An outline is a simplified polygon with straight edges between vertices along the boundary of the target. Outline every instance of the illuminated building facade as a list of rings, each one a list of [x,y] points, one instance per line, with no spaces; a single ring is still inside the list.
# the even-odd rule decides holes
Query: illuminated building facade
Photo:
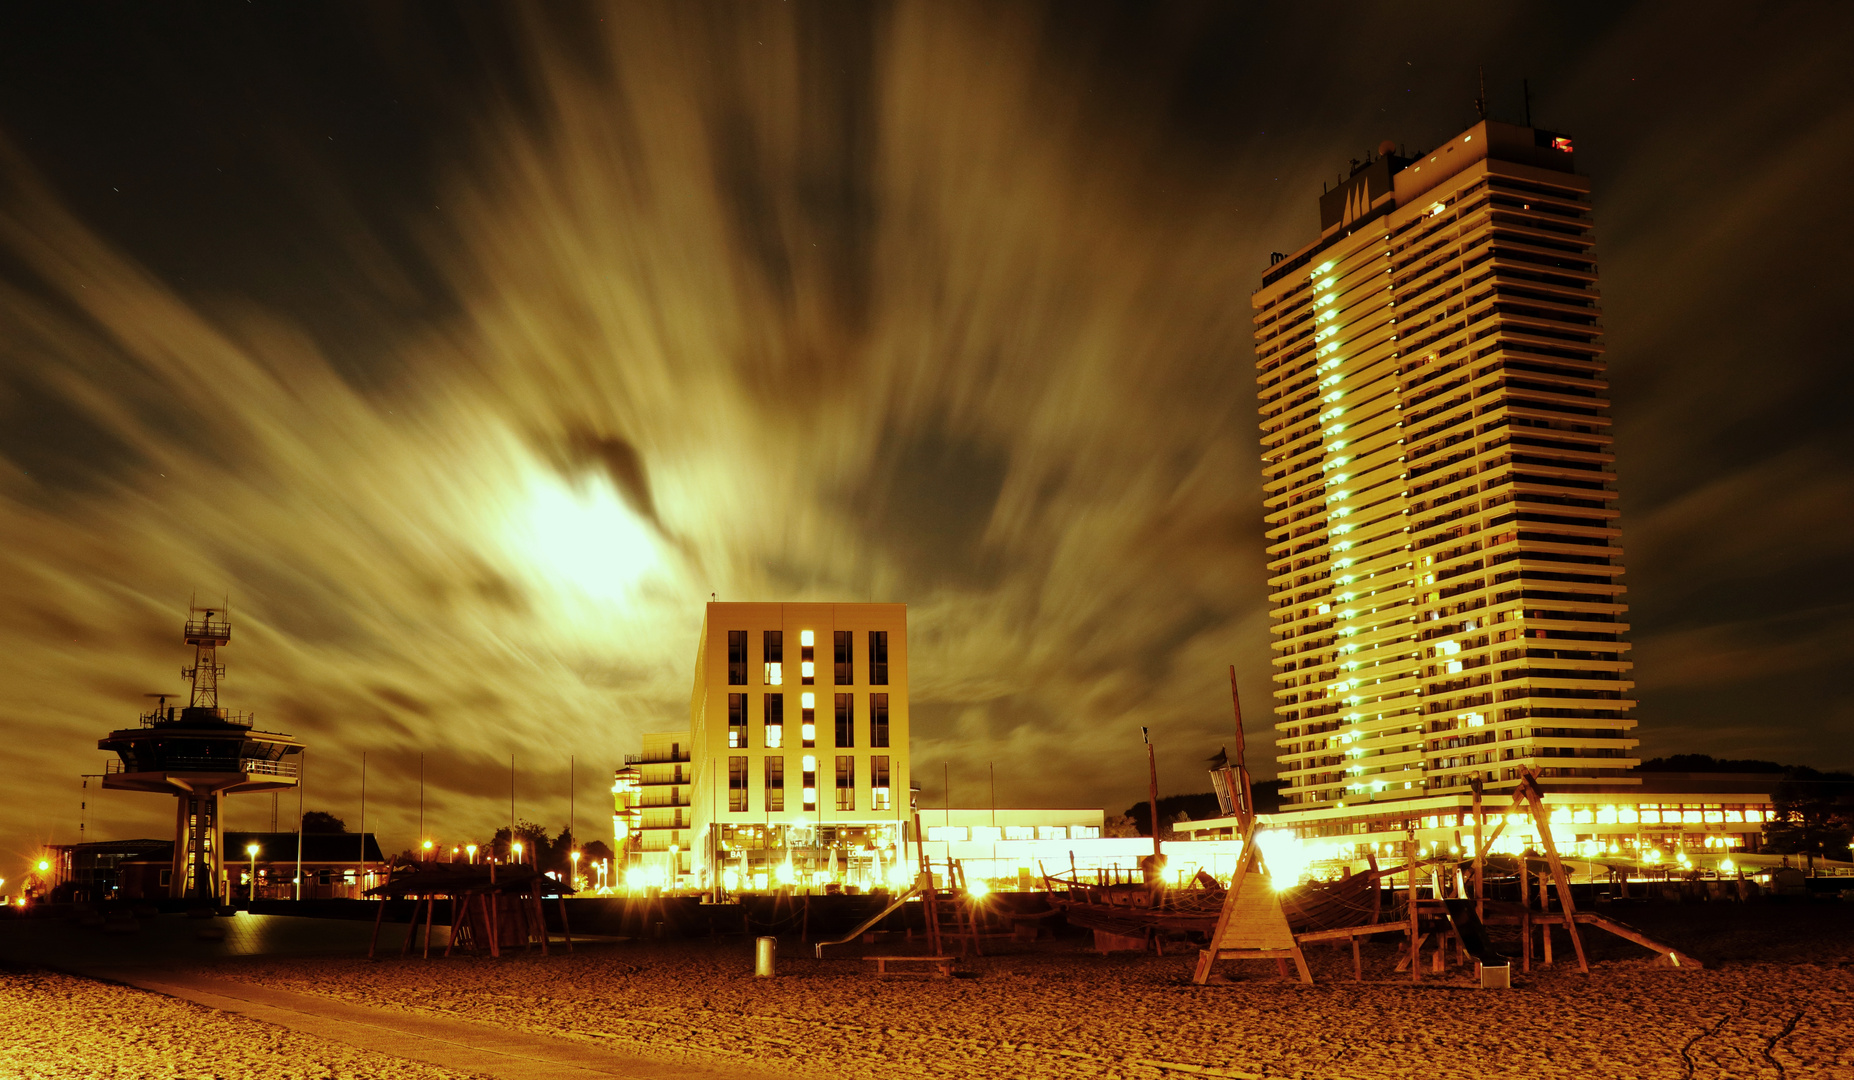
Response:
[[[625,755],[625,766],[614,773],[614,848],[620,868],[642,871],[637,875],[663,887],[674,887],[685,881],[689,870],[690,793],[692,786],[692,748],[688,730],[644,734],[640,753]]]
[[[1576,173],[1570,139],[1532,128],[1484,120],[1436,149],[1405,159],[1388,146],[1320,200],[1322,236],[1293,255],[1277,256],[1253,297],[1275,660],[1277,752],[1286,815],[1343,813],[1345,805],[1464,794],[1475,778],[1493,795],[1513,788],[1522,768],[1532,768],[1548,790],[1570,792],[1635,784],[1626,618],[1588,180]]]
[[[709,603],[697,651],[688,730],[647,735],[642,753],[626,757],[635,779],[621,771],[614,786],[619,819],[639,822],[627,867],[627,883],[750,892],[794,884],[873,888],[913,874],[900,864],[907,853],[910,773],[906,605],[897,604],[815,603]]]

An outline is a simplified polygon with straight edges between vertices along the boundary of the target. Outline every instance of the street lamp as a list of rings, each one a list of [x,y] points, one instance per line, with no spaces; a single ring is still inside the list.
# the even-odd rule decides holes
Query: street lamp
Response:
[[[433,842],[429,840],[425,840],[422,845],[426,860],[430,860],[430,853],[434,847]]]
[[[254,842],[247,845],[246,850],[249,861],[249,887],[248,900],[255,901],[256,897],[256,887],[255,858],[260,849],[260,845]]]
[[[42,859],[37,864],[37,870],[42,873],[50,871],[51,866],[50,861]]]
[[[513,859],[510,861],[514,864],[519,864],[521,860],[523,849],[522,842],[516,841],[512,845]]]
[[[477,845],[471,844],[466,846],[469,863],[473,865],[476,854],[478,849]]]
[[[577,869],[582,854],[576,850],[572,850],[569,855],[571,865],[570,878],[569,884],[577,890],[578,884]]]

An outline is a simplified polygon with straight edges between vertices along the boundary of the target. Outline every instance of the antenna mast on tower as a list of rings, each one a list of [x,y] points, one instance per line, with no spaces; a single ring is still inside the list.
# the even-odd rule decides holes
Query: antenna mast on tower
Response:
[[[182,676],[191,682],[189,708],[203,708],[218,712],[218,687],[225,670],[216,660],[216,648],[229,642],[231,631],[229,620],[223,613],[224,609],[209,609],[190,604],[188,617],[184,631],[184,640],[196,649],[193,666],[180,669]]]

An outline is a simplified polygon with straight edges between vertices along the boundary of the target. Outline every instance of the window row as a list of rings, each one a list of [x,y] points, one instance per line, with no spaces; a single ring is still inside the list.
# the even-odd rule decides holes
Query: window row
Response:
[[[732,750],[751,747],[750,694],[731,692],[728,696],[728,745]],[[764,748],[785,747],[785,695],[781,693],[762,694],[761,722]],[[834,694],[834,738],[831,745],[839,749],[856,746],[856,695],[849,693]],[[868,745],[872,748],[890,747],[889,720],[889,694],[872,692],[869,696]],[[800,693],[799,738],[803,749],[817,746],[816,694]]]
[[[780,755],[763,758],[762,810],[769,813],[785,812],[786,807],[785,759]],[[729,756],[729,812],[749,812],[753,811],[749,773],[751,759],[745,756]],[[856,757],[838,754],[835,758],[835,810],[852,811],[857,809]],[[890,758],[885,754],[868,758],[870,811],[886,811],[891,808]],[[808,812],[817,810],[818,801],[818,757],[805,754],[800,760],[800,810]]]
[[[855,666],[854,631],[833,631],[833,684],[842,686],[855,685]],[[775,686],[784,685],[784,631],[762,631],[763,683]],[[867,631],[866,669],[868,685],[888,685],[888,631]],[[730,630],[728,634],[728,685],[748,685],[750,630]],[[800,685],[816,685],[816,662],[813,630],[800,631],[799,658]]]

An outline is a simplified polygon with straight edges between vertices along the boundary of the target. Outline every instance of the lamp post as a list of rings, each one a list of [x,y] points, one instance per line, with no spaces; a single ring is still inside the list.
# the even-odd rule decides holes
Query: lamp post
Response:
[[[467,854],[469,864],[473,865],[478,848],[477,845],[471,844],[465,847]]]
[[[511,864],[518,865],[521,861],[523,850],[523,845],[518,841],[512,842],[512,855]]]
[[[570,866],[569,885],[577,891],[578,885],[577,869],[580,861],[581,855],[579,851],[575,850],[570,852]]]
[[[430,861],[431,857],[431,853],[434,847],[433,842],[429,840],[425,840],[422,845],[424,854],[424,861]]]
[[[671,856],[671,863],[667,886],[673,891],[678,884],[677,879],[680,874],[680,861],[679,856],[680,846],[676,844],[671,844],[669,849]]]
[[[254,902],[256,898],[256,887],[255,858],[260,849],[258,843],[249,843],[246,848],[249,861],[249,871],[248,900]]]

